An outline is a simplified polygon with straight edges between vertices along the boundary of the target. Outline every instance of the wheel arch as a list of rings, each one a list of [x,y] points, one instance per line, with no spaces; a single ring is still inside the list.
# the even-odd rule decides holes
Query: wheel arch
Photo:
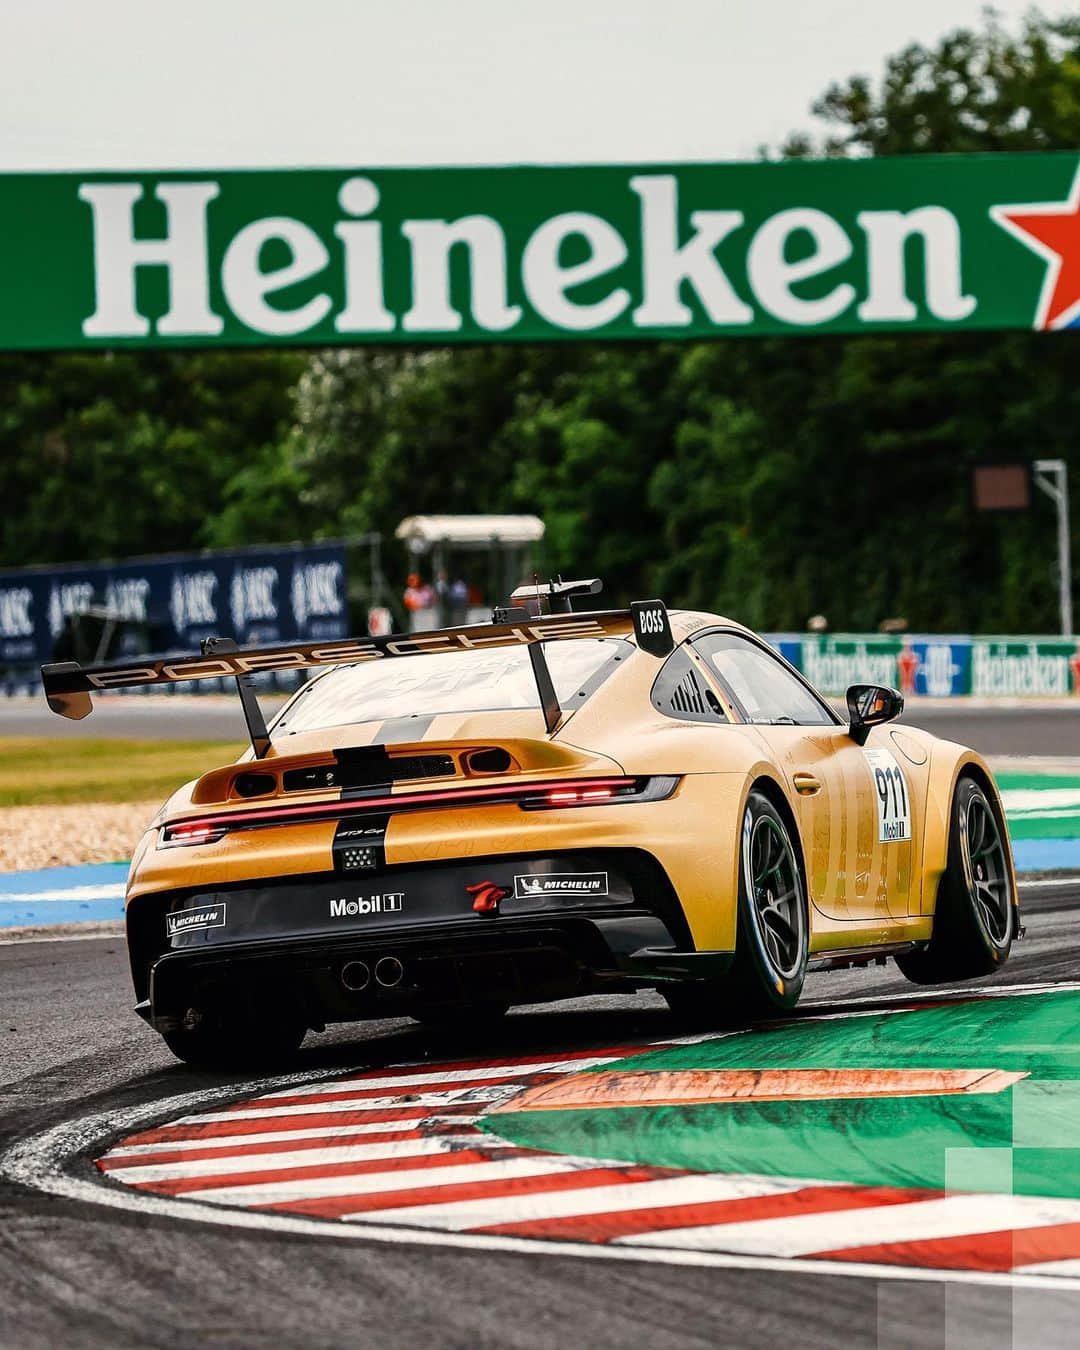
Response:
[[[1006,856],[1009,868],[1014,906],[1018,913],[1018,891],[1007,820],[1001,795],[990,769],[983,758],[974,751],[952,747],[957,753],[950,757],[933,755],[927,798],[922,858],[923,874],[923,914],[933,915],[936,911],[939,886],[947,865],[952,824],[952,807],[958,783],[965,776],[973,778],[988,796],[1006,847]]]
[[[776,807],[788,830],[797,854],[809,906],[808,881],[805,854],[795,813],[784,789],[776,779],[766,774],[759,774],[750,784],[747,791],[747,798],[752,791],[759,791]]]

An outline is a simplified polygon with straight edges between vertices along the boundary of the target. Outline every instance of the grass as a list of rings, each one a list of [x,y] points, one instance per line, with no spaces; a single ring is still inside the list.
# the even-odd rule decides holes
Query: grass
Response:
[[[240,743],[209,741],[160,741],[111,739],[0,737],[0,807],[43,804],[163,801],[184,782],[235,759],[243,748]]]

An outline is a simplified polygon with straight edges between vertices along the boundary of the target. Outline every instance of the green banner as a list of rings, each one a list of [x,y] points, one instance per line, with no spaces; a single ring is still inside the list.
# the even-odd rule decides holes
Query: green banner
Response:
[[[1080,178],[1076,153],[915,157],[760,164],[0,175],[0,349],[183,345],[409,343],[979,329],[1058,329],[1080,325]]]
[[[984,697],[1063,696],[1080,690],[1080,649],[1076,639],[1014,638],[974,638],[972,642],[970,694]]]
[[[899,638],[873,635],[806,636],[800,641],[798,658],[795,662],[810,682],[821,692],[833,696],[842,696],[851,684],[875,684],[899,688],[903,682],[898,665],[902,644]]]

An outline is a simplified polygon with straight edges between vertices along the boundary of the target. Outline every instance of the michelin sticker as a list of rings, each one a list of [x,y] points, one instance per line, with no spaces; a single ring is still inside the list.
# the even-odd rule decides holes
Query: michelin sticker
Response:
[[[869,764],[875,787],[878,813],[879,841],[884,842],[902,842],[911,840],[911,813],[908,787],[904,773],[891,753],[882,749],[863,750]]]
[[[167,934],[170,938],[191,931],[222,927],[226,926],[226,906],[224,902],[217,905],[197,907],[177,910],[166,915]]]
[[[520,898],[554,895],[608,895],[608,874],[604,872],[593,873],[516,875],[514,879],[515,897]]]

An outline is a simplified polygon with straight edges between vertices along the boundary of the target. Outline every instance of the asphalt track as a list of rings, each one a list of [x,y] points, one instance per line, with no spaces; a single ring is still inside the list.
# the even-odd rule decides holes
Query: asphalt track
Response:
[[[808,1347],[997,1347],[1075,1345],[1080,1292],[973,1283],[856,1278],[756,1268],[703,1268],[410,1245],[386,1245],[201,1225],[44,1194],[4,1181],[0,1182],[0,1347],[11,1350],[66,1346],[290,1346],[645,1347],[766,1346],[792,1341]],[[251,1095],[251,1080],[194,1074],[173,1062],[156,1037],[132,1017],[123,945],[116,938],[0,944],[0,1156],[16,1141],[92,1113],[125,1110],[193,1092]],[[516,1011],[491,1039],[454,1048],[407,1022],[377,1022],[309,1039],[296,1068],[310,1071],[376,1067],[450,1054],[564,1053],[669,1036],[673,1026],[657,998],[644,996]],[[1009,985],[1080,981],[1080,882],[1024,888],[1027,935],[997,982]],[[882,1005],[913,991],[891,966],[879,971],[811,976],[803,1011]],[[99,1186],[89,1147],[69,1166],[74,1177]]]
[[[93,715],[79,722],[63,720],[50,712],[41,698],[0,699],[0,737],[11,736],[81,736],[246,741],[247,735],[238,700],[228,696],[132,696],[97,699]],[[957,741],[988,755],[1080,758],[1080,700],[1024,703],[1005,699],[997,706],[985,701],[949,700],[911,700],[902,720],[948,739]]]

